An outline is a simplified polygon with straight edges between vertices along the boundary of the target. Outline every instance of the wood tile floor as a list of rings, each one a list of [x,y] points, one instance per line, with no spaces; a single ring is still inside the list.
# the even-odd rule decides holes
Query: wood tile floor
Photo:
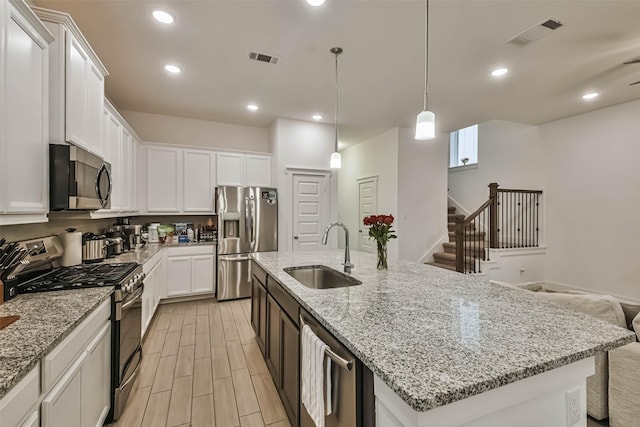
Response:
[[[109,427],[187,427],[213,426],[222,427],[290,427],[283,407],[254,337],[254,333],[250,323],[250,300],[238,300],[219,303],[212,299],[159,305],[143,345],[144,356],[139,377],[133,390],[124,413],[119,420]]]

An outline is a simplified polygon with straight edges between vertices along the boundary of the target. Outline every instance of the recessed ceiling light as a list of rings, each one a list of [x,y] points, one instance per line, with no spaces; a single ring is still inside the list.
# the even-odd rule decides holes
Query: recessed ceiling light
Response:
[[[504,75],[508,73],[509,70],[506,68],[499,68],[492,71],[491,74],[494,77],[499,77]]]
[[[596,98],[600,95],[599,94],[598,92],[591,92],[584,94],[582,97],[582,99],[587,100],[591,100]]]
[[[164,69],[168,72],[173,74],[177,74],[181,72],[181,68],[175,65],[169,64],[168,64],[164,66]]]
[[[325,2],[325,0],[305,0],[310,6],[314,6],[315,7],[323,5]]]
[[[152,12],[152,16],[159,22],[165,24],[170,24],[174,22],[175,20],[174,16],[167,12],[162,10],[157,9]]]
[[[312,116],[313,120],[316,120],[317,121],[322,119],[323,117],[323,116],[319,114],[315,114]]]
[[[255,111],[259,109],[258,105],[252,104],[248,104],[247,107],[247,109],[251,111]]]

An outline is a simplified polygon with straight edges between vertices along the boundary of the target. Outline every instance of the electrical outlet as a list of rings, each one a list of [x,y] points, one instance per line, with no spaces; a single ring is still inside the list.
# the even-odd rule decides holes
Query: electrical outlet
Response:
[[[576,388],[566,392],[566,411],[567,425],[568,427],[572,426],[580,421],[581,417],[580,402],[580,389]]]

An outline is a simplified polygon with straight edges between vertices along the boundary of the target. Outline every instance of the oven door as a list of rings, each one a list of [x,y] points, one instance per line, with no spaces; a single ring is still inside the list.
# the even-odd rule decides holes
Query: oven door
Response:
[[[143,289],[142,285],[136,292],[125,298],[122,302],[118,302],[121,306],[120,310],[121,314],[119,322],[119,345],[117,350],[118,360],[118,383],[116,384],[114,400],[114,420],[118,419],[125,407],[127,400],[139,371],[142,359],[141,332],[141,300]]]

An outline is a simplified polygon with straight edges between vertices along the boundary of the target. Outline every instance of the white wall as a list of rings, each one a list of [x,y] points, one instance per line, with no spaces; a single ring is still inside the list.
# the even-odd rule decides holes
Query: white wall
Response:
[[[427,141],[418,141],[414,139],[413,129],[401,128],[399,132],[398,177],[398,213],[399,229],[403,231],[398,240],[400,258],[412,261],[419,261],[423,259],[427,251],[447,235],[447,184],[448,134],[441,134],[435,139]],[[433,261],[429,258],[425,261]]]
[[[636,299],[640,298],[640,228],[636,216],[640,211],[640,169],[637,164],[640,157],[640,100],[545,124],[540,127],[541,146],[544,154],[543,171],[546,178],[545,191],[546,215],[547,277],[550,281]]]
[[[331,184],[330,188],[331,196],[330,219],[334,221],[337,217],[337,182],[336,173],[330,171],[329,164],[330,156],[334,149],[334,138],[333,127],[329,125],[286,119],[276,119],[270,130],[271,139],[270,144],[273,148],[274,181],[277,185],[279,198],[279,220],[278,235],[279,251],[288,251],[292,250],[291,229],[292,201],[292,175],[289,168],[331,172]],[[333,232],[329,242],[329,247],[336,247],[337,241]]]
[[[270,152],[269,137],[269,129],[260,127],[248,126],[162,115],[124,110],[120,110],[121,114],[136,132],[142,140],[160,143],[175,144],[234,150],[260,152]]]
[[[342,152],[342,168],[339,173],[338,182],[338,218],[350,229],[350,246],[356,250],[359,246],[358,237],[360,227],[359,208],[358,179],[377,176],[378,180],[377,201],[378,206],[377,213],[398,216],[398,128],[393,128],[372,138],[347,149]],[[391,240],[388,246],[388,255],[390,260],[398,259],[398,241],[404,238],[400,227],[397,221],[393,224],[399,239]]]
[[[498,120],[493,120],[479,124],[478,137],[479,143],[478,164],[456,169],[450,170],[448,175],[449,195],[468,212],[473,212],[478,208],[488,199],[489,192],[488,183],[497,182],[502,188],[533,189],[542,189],[544,181],[541,165],[542,154],[540,148],[539,130],[537,126]]]

